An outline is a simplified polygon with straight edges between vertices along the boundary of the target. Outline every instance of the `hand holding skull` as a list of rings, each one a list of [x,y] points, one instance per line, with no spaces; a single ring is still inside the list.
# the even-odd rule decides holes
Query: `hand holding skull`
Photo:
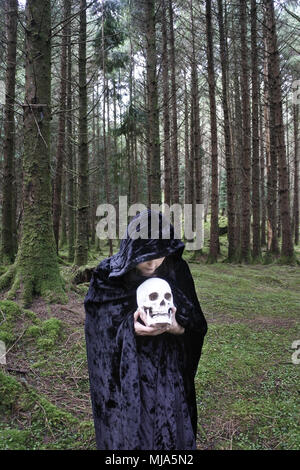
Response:
[[[137,309],[135,313],[134,314],[134,327],[136,335],[143,336],[154,336],[159,335],[167,331],[170,327],[171,326],[167,324],[163,325],[158,325],[160,324],[155,325],[147,326],[144,312],[138,309]],[[143,323],[139,322],[139,318],[141,319]]]
[[[146,317],[145,313],[141,310],[137,309],[137,310],[134,314],[134,325],[135,333],[140,336],[154,336],[159,335],[166,332],[172,334],[179,335],[183,334],[185,330],[176,320],[175,315],[176,311],[176,307],[172,307],[172,322],[169,326],[169,324],[160,325],[160,324],[155,325],[147,326]],[[143,323],[138,320],[141,319]]]
[[[165,280],[158,278],[151,278],[140,285],[137,290],[137,300],[138,308],[134,315],[134,327],[137,335],[158,335],[167,332],[174,334],[179,335],[184,333],[184,328],[178,324],[175,317],[176,309],[173,303],[173,295],[169,284]],[[140,322],[141,319],[143,323]]]

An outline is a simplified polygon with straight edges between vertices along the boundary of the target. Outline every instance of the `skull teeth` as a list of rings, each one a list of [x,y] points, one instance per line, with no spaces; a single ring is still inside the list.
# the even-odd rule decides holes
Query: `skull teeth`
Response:
[[[171,316],[172,310],[170,307],[166,313],[166,311],[154,312],[152,307],[148,307],[144,306],[144,309],[146,314],[148,313],[150,317],[153,317],[161,315],[168,315],[169,317]]]

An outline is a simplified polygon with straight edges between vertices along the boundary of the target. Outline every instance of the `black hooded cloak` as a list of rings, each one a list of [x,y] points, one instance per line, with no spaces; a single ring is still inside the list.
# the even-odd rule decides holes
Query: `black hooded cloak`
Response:
[[[129,229],[143,214],[149,221],[155,212],[147,210],[134,218],[127,228],[126,237],[121,240],[119,252],[112,256],[101,261],[93,273],[84,303],[86,314],[85,331],[91,398],[95,428],[97,448],[105,450],[187,450],[196,448],[197,413],[194,380],[200,356],[207,325],[196,294],[193,280],[187,263],[182,258],[184,243],[179,239],[174,237],[174,227],[167,223],[170,233],[170,239],[163,238],[164,217],[159,212],[159,238],[142,239],[129,237]],[[186,329],[182,335],[176,335],[166,332],[156,336],[139,336],[135,334],[133,313],[137,310],[136,295],[136,288],[147,278],[138,273],[135,266],[143,261],[166,257],[161,266],[156,270],[155,275],[164,279],[170,284],[176,309],[176,321]],[[136,231],[142,226],[138,225]]]

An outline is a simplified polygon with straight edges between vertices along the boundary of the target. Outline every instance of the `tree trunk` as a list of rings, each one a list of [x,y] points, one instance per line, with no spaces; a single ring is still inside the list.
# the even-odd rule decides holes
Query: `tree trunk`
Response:
[[[17,26],[18,4],[17,0],[7,0],[6,7],[7,7],[6,24],[7,52],[6,84],[5,107],[4,130],[4,137],[3,158],[4,162],[3,175],[3,199],[2,222],[2,262],[6,264],[14,261],[15,255],[15,245],[14,241],[16,236],[14,232],[14,222],[16,218],[16,213],[14,201],[14,194],[16,185],[14,183],[15,133],[14,100],[15,101],[16,63]]]
[[[266,208],[265,185],[265,169],[264,146],[264,141],[266,138],[263,133],[263,110],[261,100],[259,97],[260,108],[259,117],[260,115],[259,124],[259,128],[260,136],[259,134],[260,142],[260,184],[261,214],[261,247],[265,247],[267,245],[266,238]]]
[[[63,290],[63,281],[60,275],[55,247],[51,202],[50,161],[50,106],[51,84],[51,43],[50,39],[51,27],[51,19],[50,0],[28,0],[26,7],[26,67],[24,117],[24,148],[23,171],[23,195],[24,205],[22,238],[15,263],[1,278],[0,286],[4,287],[14,278],[12,287],[8,294],[8,298],[14,298],[19,287],[23,305],[27,305],[31,302],[33,294],[39,294],[49,300],[66,300]]]
[[[171,98],[172,120],[171,147],[172,176],[172,198],[171,196],[172,203],[179,204],[179,172],[178,149],[178,140],[177,109],[177,96],[176,73],[175,43],[174,32],[173,8],[172,4],[172,0],[169,0],[169,10],[170,32],[170,57],[171,79]]]
[[[106,100],[108,100],[108,86],[106,74],[106,59],[105,46],[104,23],[104,6],[102,2],[102,60],[103,82],[103,107],[102,111],[103,129],[103,152],[104,168],[105,190],[106,203],[110,205],[111,199],[111,189],[109,175],[109,167],[107,147],[107,135],[106,128],[108,128],[109,120],[106,121]],[[113,252],[112,240],[109,235],[108,239],[109,249],[109,256],[112,256]],[[129,193],[131,197],[131,193],[129,192]]]
[[[293,113],[294,135],[294,191],[293,214],[293,228],[295,246],[299,244],[299,140],[298,142],[299,136],[299,105],[295,104],[293,106]]]
[[[278,242],[276,226],[277,226],[277,167],[276,154],[271,153],[270,141],[271,137],[270,114],[269,105],[269,96],[268,73],[268,55],[266,37],[264,43],[265,44],[264,63],[264,117],[265,139],[266,166],[267,170],[267,246],[268,252],[276,256],[279,254]]]
[[[156,21],[155,0],[147,0],[145,3],[146,40],[146,58],[147,80],[148,127],[148,131],[147,145],[149,154],[148,158],[150,175],[149,173],[149,186],[150,184],[148,203],[161,204],[161,187],[160,182],[161,178],[160,157],[159,121],[158,96],[158,90],[156,68],[157,61],[156,44],[156,34],[155,25]]]
[[[223,9],[223,5],[222,0],[218,0],[218,18],[220,42],[220,53],[222,72],[222,100],[224,120],[225,157],[226,161],[227,194],[227,206],[228,228],[228,261],[232,262],[235,258],[236,254],[235,252],[236,248],[235,243],[235,207],[234,196],[235,192],[234,187],[234,170],[233,166],[232,143],[229,119],[228,94],[227,71],[228,65],[224,30]]]
[[[233,179],[235,216],[234,237],[236,249],[236,260],[240,259],[241,241],[241,217],[242,195],[242,151],[243,145],[242,138],[243,134],[242,127],[242,112],[240,90],[239,69],[239,65],[237,62],[237,53],[235,50],[234,71],[234,123],[232,123],[233,128],[232,131],[232,135],[234,135],[234,140],[232,143],[232,150],[234,174]]]
[[[218,213],[219,200],[218,185],[218,151],[217,128],[216,110],[215,89],[214,57],[213,54],[213,36],[212,23],[211,0],[206,0],[206,28],[207,50],[208,72],[209,95],[210,109],[211,144],[211,213],[210,236],[209,256],[208,257],[209,261],[213,263],[217,261],[219,246],[219,236]]]
[[[185,195],[184,200],[185,204],[191,204],[191,182],[190,165],[190,159],[189,132],[189,118],[188,99],[187,84],[186,77],[186,73],[184,69],[184,89],[185,123],[185,172],[184,195]]]
[[[72,141],[73,136],[72,127],[72,64],[71,41],[71,27],[69,22],[66,29],[66,33],[68,42],[68,60],[67,71],[68,75],[67,90],[67,113],[66,117],[67,121],[66,123],[67,135],[66,145],[67,161],[67,166],[68,170],[67,175],[67,201],[68,223],[68,260],[72,262],[74,261],[75,249],[75,212],[74,208],[75,204],[74,191],[74,177],[73,175],[75,158],[73,158],[73,149],[74,147]],[[71,0],[67,0],[67,17],[71,16]]]
[[[198,76],[196,56],[195,41],[194,12],[193,14],[193,1],[191,0],[190,3],[191,29],[192,42],[191,65],[191,117],[190,121],[191,125],[190,163],[189,165],[190,185],[190,191],[189,198],[193,208],[192,215],[191,225],[194,229],[196,225],[195,221],[196,213],[196,205],[202,203],[203,203],[203,186],[202,163],[201,140],[200,120],[199,99],[199,95]],[[203,253],[201,249],[194,252],[194,256],[196,259],[198,255]]]
[[[88,181],[88,137],[87,112],[86,55],[86,0],[80,0],[80,15],[79,38],[79,126],[78,130],[79,148],[78,177],[78,196],[77,219],[77,234],[75,256],[75,265],[80,266],[87,264],[88,256],[88,222],[89,204]]]
[[[274,5],[273,0],[264,0],[266,23],[266,31],[268,58],[268,74],[270,107],[271,151],[276,155],[278,164],[279,176],[279,198],[280,216],[282,227],[281,259],[289,262],[294,260],[294,252],[292,236],[290,210],[287,166],[285,142],[282,106],[282,88],[280,68],[279,55],[277,43],[277,36],[275,18]]]
[[[59,248],[60,218],[61,216],[62,181],[63,175],[62,176],[65,151],[65,133],[66,111],[66,89],[67,81],[66,83],[67,73],[67,38],[66,34],[67,30],[67,25],[65,22],[62,31],[61,55],[60,70],[60,86],[59,107],[58,136],[56,158],[56,169],[54,183],[53,208],[53,213],[54,235],[55,236],[57,253]],[[66,21],[67,17],[67,0],[64,0],[63,9],[63,21]]]
[[[170,126],[169,103],[170,98],[169,93],[169,70],[168,49],[167,26],[166,0],[162,0],[162,75],[163,97],[163,120],[164,142],[163,146],[164,164],[164,203],[170,206],[171,204],[171,165],[170,158],[171,160],[170,147]]]
[[[241,56],[241,69],[242,67],[241,80],[242,108],[243,138],[242,161],[242,168],[243,172],[242,177],[242,213],[241,246],[240,261],[249,262],[251,257],[250,248],[250,224],[251,220],[250,201],[251,162],[250,127],[250,110],[249,87],[248,51],[247,44],[247,15],[246,10],[247,6],[245,0],[240,0],[240,12]]]
[[[252,255],[254,259],[260,259],[261,255],[260,234],[260,193],[259,189],[260,177],[259,145],[259,124],[258,117],[259,106],[258,97],[259,99],[258,91],[259,87],[258,78],[258,64],[257,41],[257,9],[256,0],[251,0],[251,60],[252,92],[252,208],[253,220],[252,224],[253,242],[253,250]]]

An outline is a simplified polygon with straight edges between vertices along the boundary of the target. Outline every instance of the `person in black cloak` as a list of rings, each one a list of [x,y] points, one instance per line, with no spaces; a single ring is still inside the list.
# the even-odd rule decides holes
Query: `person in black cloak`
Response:
[[[185,244],[174,235],[174,228],[161,213],[147,209],[133,218],[127,227],[126,236],[121,241],[119,251],[114,255],[101,261],[93,272],[89,288],[84,301],[86,314],[85,333],[91,397],[97,448],[103,450],[185,450],[196,449],[197,412],[194,380],[207,328],[207,324],[197,297],[193,279],[186,261],[182,257]],[[153,276],[165,279],[171,287],[174,301],[173,322],[170,327],[146,326],[143,322],[141,312],[137,309],[136,288],[148,278]],[[150,225],[155,215],[159,222],[157,232],[154,236]],[[139,236],[145,232],[152,237]]]

